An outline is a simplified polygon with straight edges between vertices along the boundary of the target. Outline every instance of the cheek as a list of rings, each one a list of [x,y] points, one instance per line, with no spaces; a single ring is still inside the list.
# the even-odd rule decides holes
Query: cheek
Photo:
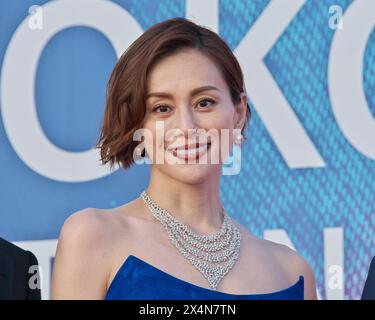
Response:
[[[164,139],[165,139],[166,126],[164,124],[164,136],[163,134],[163,130],[157,132],[156,124],[153,122],[154,123],[149,124],[151,123],[146,124],[144,128],[147,133],[145,136],[144,145],[149,155],[151,155],[152,153],[154,160],[156,155],[156,150],[163,151],[167,144]]]
[[[143,142],[145,147],[149,154],[155,147],[155,136],[156,138],[155,124],[153,124],[149,122],[145,122],[143,125],[144,132],[143,133]]]
[[[220,140],[223,138],[225,141],[225,137],[229,137],[226,139],[229,139],[229,143],[230,143],[232,139],[233,129],[234,124],[233,123],[233,119],[231,114],[226,114],[219,117],[218,116],[212,124],[214,126],[211,128],[216,129],[217,133],[218,132]]]
[[[219,159],[220,164],[226,159],[229,154],[232,147],[233,141],[233,130],[234,126],[233,119],[233,114],[229,112],[220,115],[214,118],[214,120],[211,120],[210,125],[205,128],[206,130],[213,129],[216,133],[213,138],[214,140],[211,146],[211,150],[209,153],[209,163],[213,163],[214,160],[216,164],[217,163],[215,159]]]
[[[213,117],[213,124],[214,122],[216,128],[228,129],[232,129],[234,124],[234,122],[233,124],[235,114],[234,113],[234,107],[230,105],[226,105],[225,107],[221,108],[219,112]]]

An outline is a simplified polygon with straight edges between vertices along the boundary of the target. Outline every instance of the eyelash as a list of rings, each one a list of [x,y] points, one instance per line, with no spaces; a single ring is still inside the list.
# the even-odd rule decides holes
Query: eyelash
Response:
[[[154,108],[153,107],[153,112],[160,113],[166,113],[164,112],[157,112],[155,111],[161,107],[168,107],[170,106],[163,104],[161,104],[159,105]],[[207,101],[213,104],[215,104],[215,101],[211,99],[204,99],[200,100],[197,104],[199,104],[205,101]],[[204,107],[207,108],[209,107]]]

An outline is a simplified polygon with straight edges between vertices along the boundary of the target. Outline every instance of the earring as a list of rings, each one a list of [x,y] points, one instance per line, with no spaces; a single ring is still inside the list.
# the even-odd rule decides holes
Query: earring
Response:
[[[151,161],[147,153],[145,148],[142,148],[139,144],[134,150],[133,158],[135,163],[138,164],[150,164],[151,162]],[[144,150],[145,154],[143,157],[142,155]]]
[[[222,170],[222,174],[225,175],[236,175],[240,172],[241,166],[241,156],[242,150],[241,146],[237,144],[233,144],[232,151],[232,156],[228,156],[228,157],[223,163]]]
[[[142,151],[142,147],[141,149],[138,145],[135,149],[135,153],[137,156],[141,156],[143,149]]]
[[[228,156],[228,157],[223,163],[222,170],[222,174],[225,175],[235,175],[239,173],[241,168],[241,156],[242,150],[241,145],[244,138],[242,134],[238,133],[235,137],[234,142],[232,148],[232,156]],[[227,166],[227,165],[231,165],[232,166]]]
[[[235,140],[235,144],[240,145],[241,145],[244,139],[243,135],[240,133],[236,135]]]

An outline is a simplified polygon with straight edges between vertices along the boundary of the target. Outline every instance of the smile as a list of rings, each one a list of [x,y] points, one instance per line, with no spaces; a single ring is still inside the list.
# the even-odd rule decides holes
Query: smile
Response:
[[[211,145],[211,143],[200,145],[198,143],[194,146],[190,146],[190,149],[186,144],[185,148],[183,147],[175,148],[171,150],[170,150],[174,156],[184,160],[193,159],[197,159],[207,152]]]

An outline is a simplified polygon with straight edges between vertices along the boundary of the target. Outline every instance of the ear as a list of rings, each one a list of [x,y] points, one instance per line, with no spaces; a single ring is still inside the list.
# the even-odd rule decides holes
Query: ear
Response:
[[[241,129],[244,127],[246,119],[247,105],[247,97],[245,93],[243,92],[240,94],[241,100],[238,104],[233,107],[235,107],[234,122],[234,128],[243,130]]]

